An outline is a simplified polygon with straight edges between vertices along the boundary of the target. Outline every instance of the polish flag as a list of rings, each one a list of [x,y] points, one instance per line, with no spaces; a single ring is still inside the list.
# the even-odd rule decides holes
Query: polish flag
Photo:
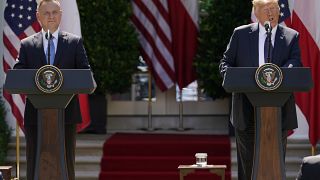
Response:
[[[296,30],[300,33],[300,42],[301,54],[302,62],[305,67],[311,67],[312,74],[312,78],[314,83],[314,87],[310,92],[304,93],[295,93],[296,102],[308,123],[309,127],[309,138],[311,145],[315,147],[320,138],[320,88],[319,84],[320,62],[320,0],[310,0],[306,1],[298,0],[291,2],[293,7],[292,16],[292,28]]]
[[[76,0],[60,0],[60,2],[63,14],[62,17],[60,27],[62,31],[65,31],[81,36],[81,31],[80,18]],[[78,96],[80,107],[81,114],[82,118],[82,123],[77,125],[77,131],[79,132],[83,130],[90,125],[91,120],[90,117],[89,101],[88,96],[87,94],[79,94]]]

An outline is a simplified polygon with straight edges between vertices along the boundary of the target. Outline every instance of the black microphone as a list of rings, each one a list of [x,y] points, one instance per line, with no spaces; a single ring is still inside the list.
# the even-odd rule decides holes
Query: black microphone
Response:
[[[269,33],[272,31],[272,27],[270,21],[265,21],[264,26],[266,31]]]
[[[47,64],[50,65],[50,41],[52,37],[52,35],[49,30],[49,28],[46,34],[45,33],[45,37],[48,41],[47,54],[48,59],[47,57],[48,61],[47,59]]]

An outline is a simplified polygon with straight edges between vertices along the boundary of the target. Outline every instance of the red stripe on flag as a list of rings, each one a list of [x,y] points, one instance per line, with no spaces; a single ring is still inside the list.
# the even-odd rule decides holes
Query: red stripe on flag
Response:
[[[145,5],[142,1],[135,1],[136,4],[139,8],[144,14],[154,27],[154,28],[156,31],[158,38],[159,36],[161,40],[171,54],[172,54],[171,45],[170,41],[169,40],[164,33],[161,28],[157,20]],[[169,24],[168,22],[170,21],[167,21],[168,25]]]
[[[18,52],[11,42],[5,34],[4,33],[3,39],[4,45],[8,50],[11,55],[14,59],[18,56]]]
[[[195,57],[197,48],[197,42],[198,30],[196,25],[193,21],[189,14],[180,0],[178,1],[168,1],[170,14],[171,14],[170,19],[170,23],[172,31],[173,41],[174,56],[175,62],[175,67],[177,83],[180,89],[187,86],[192,82],[196,80],[195,69],[193,65],[193,61]]]
[[[33,28],[35,32],[38,32],[42,29],[40,25],[36,20],[32,25],[32,29]]]
[[[288,19],[284,20],[284,22],[286,26],[291,28],[292,24],[292,19],[290,18],[286,18]]]
[[[163,82],[161,77],[154,71],[152,63],[150,59],[146,54],[142,48],[141,49],[141,53],[149,68],[149,70],[152,74],[155,81],[160,90],[163,91],[167,90],[167,88],[164,82]]]
[[[19,94],[21,99],[22,99],[22,100],[25,105],[26,101],[26,95],[24,94]]]
[[[147,1],[151,4],[144,4],[138,0],[133,0],[133,8],[139,8],[139,12],[134,10],[134,14],[132,20],[141,34],[145,40],[149,43],[154,52],[154,57],[149,57],[145,56],[150,52],[144,52],[143,56],[151,70],[160,89],[165,90],[172,86],[172,82],[177,83],[181,89],[195,80],[195,70],[193,66],[193,60],[196,54],[197,44],[197,39],[198,31],[197,26],[188,11],[194,11],[192,16],[198,16],[197,1],[185,1],[179,0],[173,1],[165,0],[161,1],[157,0]],[[138,19],[143,17],[146,17],[153,24],[156,35],[150,35],[147,29],[148,24],[141,24]],[[160,18],[161,16],[169,26],[171,37],[165,36],[168,33],[162,32]],[[165,57],[158,48],[166,48],[171,53],[172,57]],[[155,6],[159,13],[156,15],[147,8],[150,5]],[[155,40],[161,40],[165,46],[163,47],[156,46]],[[164,71],[159,72],[159,66],[163,67]],[[167,76],[170,76],[171,81],[169,81]],[[170,67],[170,61],[173,61]],[[155,37],[160,39],[152,39]],[[140,44],[144,45],[144,41]],[[169,44],[167,41],[169,38]]]
[[[28,35],[24,33],[22,33],[17,37],[21,40],[25,38],[29,36]]]
[[[309,124],[309,134],[310,142],[314,147],[320,138],[320,98],[319,94],[320,90],[320,83],[318,83],[320,80],[319,76],[320,66],[320,53],[319,48],[299,17],[294,11],[292,17],[292,27],[300,33],[300,44],[302,61],[303,65],[307,67],[311,67],[312,76],[314,83],[314,87],[310,92],[306,93],[295,93],[296,102],[305,116]]]
[[[165,8],[163,6],[159,0],[153,0],[153,2],[157,8],[161,15],[164,19],[166,22],[170,22],[169,14]]]
[[[160,54],[159,50],[156,45],[153,38],[152,37],[146,29],[140,22],[135,15],[134,17],[133,15],[132,20],[136,26],[140,31],[148,42],[152,48],[153,51],[155,55],[158,60],[158,61],[166,72],[171,79],[174,80],[175,78],[175,73],[173,72],[168,64],[161,53]],[[154,65],[151,60],[150,62],[153,64],[151,64],[153,67],[154,69]],[[147,58],[147,56],[144,56],[142,57]],[[147,55],[146,53],[145,55]]]
[[[7,64],[6,59],[3,58],[3,69],[6,74],[10,68],[11,69],[12,68],[8,65],[10,64]]]
[[[24,122],[23,124],[24,120],[23,117],[18,108],[14,102],[12,96],[13,95],[8,94],[4,89],[3,94],[4,97],[10,105],[11,106],[11,110],[19,125],[22,130],[24,131],[24,125],[23,127]]]

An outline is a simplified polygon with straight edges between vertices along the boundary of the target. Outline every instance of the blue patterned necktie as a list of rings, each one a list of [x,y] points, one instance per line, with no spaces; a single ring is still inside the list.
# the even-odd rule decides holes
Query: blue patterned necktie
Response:
[[[264,55],[265,63],[268,63],[267,56],[268,56],[268,52],[269,42],[268,37],[265,38],[264,49]],[[270,51],[270,62],[271,60],[273,48],[273,46],[271,42]]]
[[[55,56],[55,48],[53,40],[54,38],[53,36],[50,40],[50,65],[53,65]],[[48,55],[47,57],[48,53],[47,51],[46,55],[47,63],[48,61]]]

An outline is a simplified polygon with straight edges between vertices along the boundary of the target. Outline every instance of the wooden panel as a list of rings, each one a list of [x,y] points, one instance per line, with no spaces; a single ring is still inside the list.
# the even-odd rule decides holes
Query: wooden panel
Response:
[[[0,171],[2,174],[4,180],[11,179],[11,172],[12,166],[0,166]]]
[[[39,111],[40,115],[40,119],[41,123],[39,123],[38,128],[39,137],[38,142],[40,142],[38,146],[37,160],[38,164],[36,168],[35,179],[44,180],[55,180],[59,179],[64,180],[68,177],[66,169],[67,169],[66,164],[65,156],[64,129],[64,125],[63,114],[58,112],[62,110],[54,109],[40,109]]]
[[[260,107],[260,117],[257,118],[256,134],[255,157],[253,179],[264,180],[285,179],[284,166],[284,160],[282,154],[283,154],[281,138],[281,129],[280,108],[276,107]]]

